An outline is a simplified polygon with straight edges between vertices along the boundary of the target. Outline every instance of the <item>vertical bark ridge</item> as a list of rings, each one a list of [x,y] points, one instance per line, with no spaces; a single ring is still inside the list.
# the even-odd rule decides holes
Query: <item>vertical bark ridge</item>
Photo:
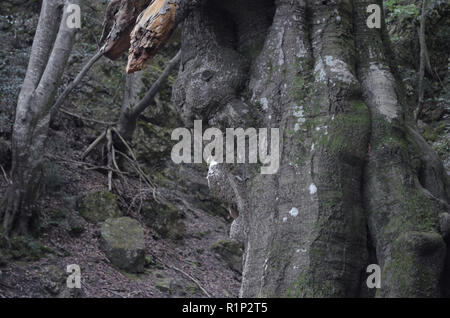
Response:
[[[297,187],[307,188],[307,181],[293,171],[298,154],[292,154],[291,158],[282,161],[278,173],[274,175],[262,175],[254,174],[248,185],[249,208],[245,216],[247,243],[241,295],[245,297],[266,296],[287,296],[291,291],[291,283],[296,281],[308,265],[307,260],[303,255],[311,220],[301,214],[301,200],[296,191]],[[272,25],[268,32],[262,52],[253,63],[250,75],[249,94],[252,105],[259,110],[261,123],[266,127],[279,127],[284,144],[290,143],[281,150],[281,159],[284,152],[291,153],[295,144],[293,136],[287,132],[293,130],[295,125],[295,108],[298,104],[297,98],[310,70],[309,62],[311,53],[306,20],[306,3],[302,1],[276,1],[276,10]],[[297,151],[305,151],[303,143]]]
[[[358,295],[361,274],[367,259],[365,220],[361,194],[362,173],[367,150],[370,131],[370,119],[367,107],[362,100],[361,87],[356,75],[355,64],[356,60],[352,21],[353,9],[350,1],[337,1],[319,2],[313,1],[311,5],[312,12],[312,43],[315,66],[314,96],[311,100],[312,108],[311,132],[314,148],[312,156],[313,180],[317,190],[317,199],[318,205],[315,237],[310,252],[314,296],[353,297]]]
[[[358,76],[362,84],[366,103],[371,111],[372,125],[369,159],[365,172],[365,180],[364,195],[370,231],[376,247],[377,258],[382,268],[382,287],[378,292],[379,296],[390,297],[407,296],[436,297],[440,295],[440,282],[445,254],[445,244],[440,234],[439,215],[444,212],[441,205],[431,193],[422,186],[418,177],[421,165],[420,153],[417,146],[416,136],[412,136],[407,125],[406,107],[401,104],[401,97],[389,61],[381,29],[369,29],[366,24],[367,14],[365,8],[374,1],[354,0],[356,10],[355,23],[359,57],[358,66]],[[382,1],[376,2],[382,9]]]

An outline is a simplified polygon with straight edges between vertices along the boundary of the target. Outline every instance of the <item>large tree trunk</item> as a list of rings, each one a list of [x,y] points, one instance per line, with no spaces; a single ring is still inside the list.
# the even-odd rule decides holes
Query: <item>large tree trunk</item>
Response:
[[[68,3],[80,4],[80,0],[44,0],[42,6],[40,17],[33,44],[29,63],[25,79],[18,100],[12,139],[12,182],[1,205],[0,214],[4,231],[8,235],[12,233],[23,234],[28,234],[36,219],[36,200],[38,196],[45,145],[49,124],[51,107],[57,87],[62,75],[73,44],[74,36],[77,30],[69,27],[67,20],[72,12],[66,11]]]
[[[207,124],[221,128],[232,127],[280,127],[280,169],[274,175],[262,175],[252,165],[221,170],[224,174],[242,173],[241,184],[233,177],[210,183],[213,192],[237,205],[240,214],[234,224],[245,244],[242,296],[344,297],[365,295],[366,266],[371,263],[379,264],[382,270],[382,281],[378,296],[441,296],[444,288],[442,282],[447,248],[449,187],[445,172],[438,158],[416,130],[412,107],[407,105],[395,70],[385,27],[369,29],[366,23],[368,5],[378,3],[382,8],[382,1],[348,0],[325,1],[281,0],[210,0],[201,8],[191,12],[184,23],[181,70],[174,87],[173,100],[182,113],[186,125],[192,127],[194,119],[201,119]]]

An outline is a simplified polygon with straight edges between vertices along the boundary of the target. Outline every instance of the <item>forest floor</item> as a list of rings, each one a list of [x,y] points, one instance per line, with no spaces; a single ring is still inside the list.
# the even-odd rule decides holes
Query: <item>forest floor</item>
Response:
[[[156,186],[157,195],[168,198],[176,208],[184,225],[182,238],[168,238],[161,234],[145,221],[132,201],[142,188],[136,175],[114,179],[120,189],[114,191],[124,215],[136,218],[145,229],[146,253],[146,265],[143,273],[133,274],[121,270],[112,265],[99,246],[100,225],[87,222],[78,212],[77,203],[85,194],[98,190],[107,191],[107,175],[90,167],[103,164],[101,146],[87,160],[90,165],[80,161],[81,153],[106,128],[88,119],[98,119],[112,122],[118,119],[124,88],[124,59],[114,62],[103,59],[97,63],[83,82],[62,107],[89,120],[61,113],[51,124],[44,173],[42,195],[39,203],[41,227],[38,238],[20,238],[12,243],[15,249],[12,257],[0,264],[0,297],[65,297],[70,296],[95,297],[207,297],[205,290],[211,297],[238,297],[241,275],[210,248],[227,239],[231,220],[222,204],[210,197],[206,177],[206,166],[179,167],[171,163],[169,147],[170,136],[162,142],[147,130],[167,131],[167,127],[161,127],[163,123],[177,125],[176,119],[168,120],[167,105],[170,100],[170,89],[163,90],[158,97],[158,107],[144,115],[137,132],[136,151],[144,170]],[[25,73],[40,6],[17,0],[0,3],[0,96],[0,142],[10,143],[15,104]],[[66,86],[98,48],[96,42],[100,35],[105,4],[100,1],[88,1],[83,8],[83,27],[78,37],[62,82]],[[176,43],[167,48],[164,53],[156,58],[143,77],[147,88],[159,75],[165,63],[177,49]],[[65,288],[67,276],[66,267],[71,264],[80,265],[82,288],[74,294],[67,294]],[[0,164],[9,169],[9,152],[0,148]],[[0,172],[0,198],[4,193],[7,183]],[[73,224],[82,229],[81,233],[72,234]]]

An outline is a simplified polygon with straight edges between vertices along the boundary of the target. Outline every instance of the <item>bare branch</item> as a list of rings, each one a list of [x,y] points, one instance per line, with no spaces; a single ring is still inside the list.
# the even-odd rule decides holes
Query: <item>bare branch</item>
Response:
[[[148,91],[145,96],[133,109],[133,116],[137,118],[151,103],[156,95],[160,90],[163,84],[167,81],[168,77],[173,69],[177,66],[181,58],[181,49],[169,63],[168,63],[163,72],[158,79],[154,82],[152,86]]]
[[[72,91],[79,83],[96,62],[103,56],[103,48],[102,48],[94,55],[82,69],[73,81],[66,88],[53,105],[51,111],[52,115],[54,114],[66,99],[67,97]]]

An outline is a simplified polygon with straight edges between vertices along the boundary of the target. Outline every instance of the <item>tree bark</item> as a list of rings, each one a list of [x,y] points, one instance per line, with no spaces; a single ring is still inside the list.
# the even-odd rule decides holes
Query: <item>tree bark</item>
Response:
[[[425,15],[426,7],[426,0],[422,0],[421,9],[420,26],[418,30],[418,34],[420,47],[419,68],[418,77],[418,87],[417,91],[418,99],[416,119],[417,121],[420,117],[422,112],[424,100],[424,78],[426,65],[427,53],[425,32],[426,28],[426,13]]]
[[[412,110],[405,102],[401,84],[396,73],[383,18],[382,29],[368,29],[366,22],[368,5],[376,3],[382,7],[382,1],[362,0],[313,1],[293,0],[232,0],[228,1],[210,0],[204,6],[189,13],[183,25],[182,58],[180,72],[173,91],[174,105],[179,108],[186,126],[192,127],[194,119],[202,119],[205,124],[223,129],[229,127],[280,127],[280,168],[275,175],[261,175],[254,165],[235,166],[227,169],[220,165],[214,166],[220,173],[210,175],[226,180],[238,180],[234,177],[239,173],[243,184],[229,186],[229,182],[210,182],[212,192],[238,207],[239,236],[245,243],[244,264],[241,297],[355,297],[371,294],[365,285],[367,264],[378,263],[382,270],[382,288],[377,291],[377,297],[436,297],[442,295],[444,266],[448,240],[449,184],[443,167],[438,157],[417,131]],[[231,174],[231,179],[220,174]]]
[[[70,13],[65,8],[69,3],[80,4],[78,0],[65,1],[61,0],[43,0],[40,17],[33,44],[29,63],[26,75],[18,100],[12,139],[12,182],[1,205],[1,217],[3,229],[6,234],[28,234],[35,223],[37,216],[36,200],[38,196],[45,142],[49,125],[51,105],[57,88],[72,47],[76,29],[68,27],[66,21]]]
[[[117,126],[117,130],[124,138],[127,142],[131,142],[135,131],[139,115],[143,113],[145,109],[151,105],[156,95],[167,81],[168,78],[171,72],[178,64],[182,53],[178,52],[175,57],[171,60],[169,62],[158,79],[154,82],[142,100],[139,100],[139,93],[142,88],[142,72],[138,72],[135,74],[128,74],[126,80],[126,86],[120,117]]]

